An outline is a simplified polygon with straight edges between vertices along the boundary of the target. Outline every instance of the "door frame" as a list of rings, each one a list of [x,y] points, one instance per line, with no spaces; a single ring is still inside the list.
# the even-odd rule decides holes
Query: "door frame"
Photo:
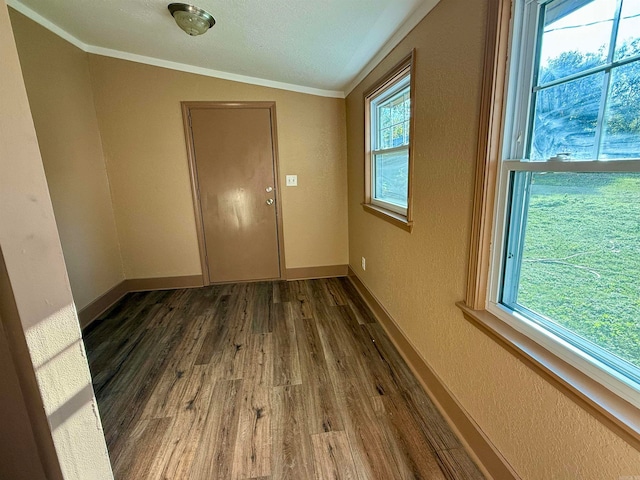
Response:
[[[218,101],[182,101],[181,105],[189,169],[195,217],[201,266],[204,285],[211,285],[207,259],[203,219],[198,182],[197,169],[190,118],[190,110],[201,109],[261,109],[268,108],[270,112],[272,145],[272,153],[275,185],[276,215],[280,277],[273,280],[286,280],[282,207],[280,188],[280,178],[277,136],[276,102],[252,101],[222,102]]]

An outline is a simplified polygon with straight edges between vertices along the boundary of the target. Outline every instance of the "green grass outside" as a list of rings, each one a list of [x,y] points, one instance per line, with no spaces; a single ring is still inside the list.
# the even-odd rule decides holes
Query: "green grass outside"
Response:
[[[534,174],[525,240],[518,303],[551,319],[635,365],[640,367],[640,174],[609,174],[542,173]]]

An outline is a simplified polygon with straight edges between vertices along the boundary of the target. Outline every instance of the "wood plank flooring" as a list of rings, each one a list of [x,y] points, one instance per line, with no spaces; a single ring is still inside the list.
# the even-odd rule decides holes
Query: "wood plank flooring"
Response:
[[[116,480],[171,479],[187,480],[238,479],[351,479],[355,480],[426,479],[482,479],[482,476],[347,279],[325,279],[308,281],[247,283],[190,289],[129,294],[85,331],[85,341],[95,390]]]

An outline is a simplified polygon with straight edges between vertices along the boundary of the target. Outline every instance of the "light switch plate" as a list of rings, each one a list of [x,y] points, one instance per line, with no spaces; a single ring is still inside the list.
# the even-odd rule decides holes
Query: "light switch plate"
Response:
[[[286,175],[286,186],[297,186],[297,175]]]

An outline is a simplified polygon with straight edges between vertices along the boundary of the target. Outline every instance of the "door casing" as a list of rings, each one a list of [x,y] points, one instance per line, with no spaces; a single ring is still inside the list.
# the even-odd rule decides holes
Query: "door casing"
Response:
[[[201,207],[192,131],[190,125],[190,110],[195,109],[243,109],[252,108],[269,109],[271,118],[272,156],[274,164],[275,182],[276,212],[278,243],[278,249],[280,269],[280,280],[286,279],[286,269],[282,215],[282,206],[280,186],[279,159],[278,155],[276,109],[276,102],[254,102],[246,101],[230,102],[182,101],[181,105],[186,143],[193,203],[196,223],[199,250],[203,281],[206,286],[211,284],[207,262],[203,219]]]

